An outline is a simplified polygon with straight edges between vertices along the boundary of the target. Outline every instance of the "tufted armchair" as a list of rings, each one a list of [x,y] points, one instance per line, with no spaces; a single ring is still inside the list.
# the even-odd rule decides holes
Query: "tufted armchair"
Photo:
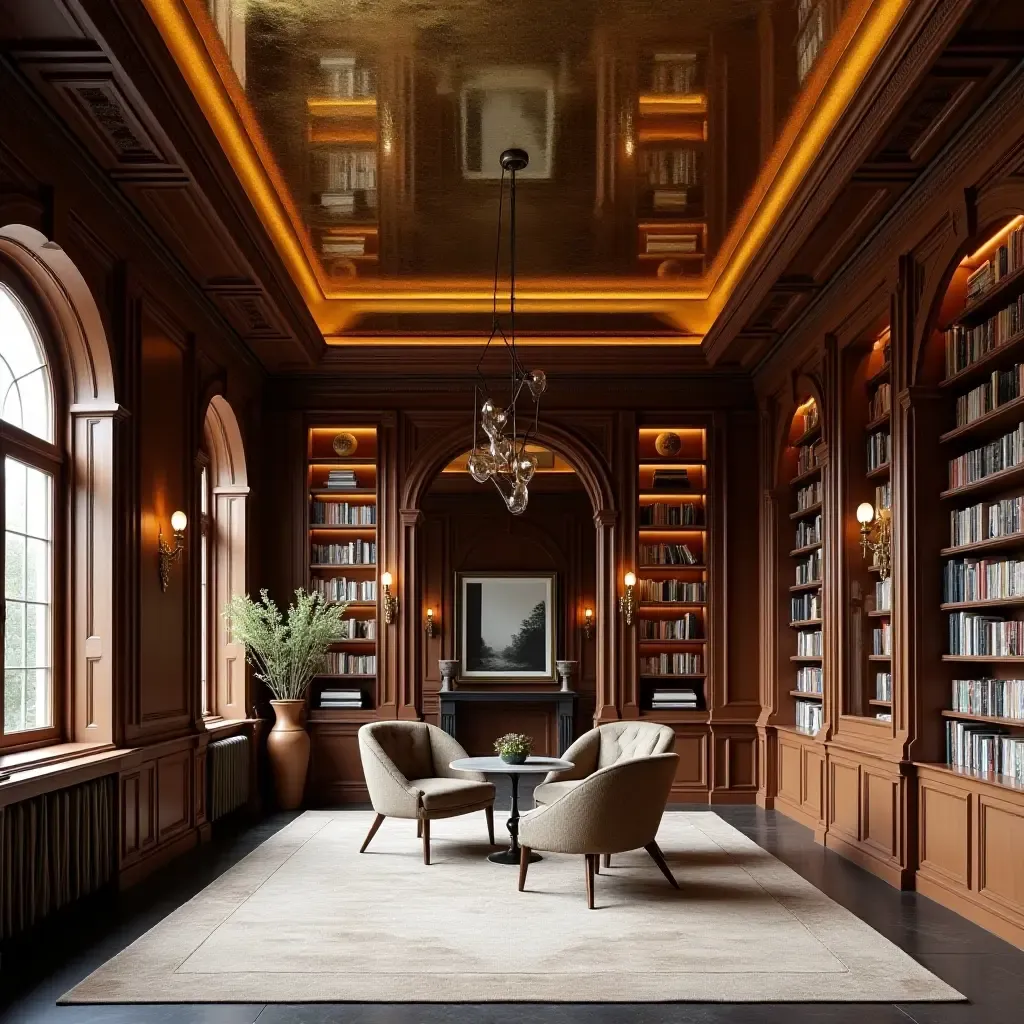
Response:
[[[680,758],[674,752],[633,759],[623,759],[596,770],[552,803],[538,807],[521,818],[519,824],[521,850],[519,890],[524,891],[532,850],[584,855],[588,908],[594,909],[594,876],[599,872],[597,858],[644,847],[673,888],[679,888],[656,841],[656,836]]]
[[[485,810],[490,844],[494,845],[493,816],[494,787],[482,773],[454,772],[448,764],[468,755],[457,741],[439,728],[423,722],[384,721],[363,725],[358,732],[359,749],[365,779],[376,817],[360,849],[363,853],[386,817],[416,819],[418,836],[422,838],[424,864],[430,864],[430,820]]]

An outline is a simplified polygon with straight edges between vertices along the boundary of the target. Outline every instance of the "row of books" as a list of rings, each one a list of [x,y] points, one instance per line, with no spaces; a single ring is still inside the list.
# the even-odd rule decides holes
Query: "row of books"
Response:
[[[648,185],[694,186],[700,183],[701,179],[698,151],[692,147],[679,147],[681,148],[646,151],[642,154],[640,171]]]
[[[320,525],[343,526],[377,525],[377,512],[375,504],[353,504],[345,502],[314,500],[311,504],[310,517],[311,523]]]
[[[364,705],[364,694],[359,688],[326,688],[320,691],[319,702],[319,707],[323,709],[361,709]]]
[[[323,153],[325,192],[345,192],[355,190],[375,190],[377,186],[377,155],[375,150],[332,149]]]
[[[797,633],[797,655],[802,656],[821,657],[823,654],[823,634],[821,630],[808,631],[802,630]]]
[[[666,619],[642,619],[639,623],[639,639],[679,640],[696,639],[703,639],[703,626],[700,615],[689,611],[680,618],[672,620]]]
[[[981,447],[970,451],[949,461],[949,487],[954,488],[978,481],[1001,471],[1020,465],[1024,460],[1024,422],[1021,422],[1014,430],[1000,438]]]
[[[325,671],[332,674],[353,675],[372,675],[376,673],[376,655],[360,655],[343,652],[329,652],[326,658]]]
[[[795,538],[795,547],[800,548],[816,544],[821,542],[822,518],[820,513],[812,518],[800,520],[797,526]]]
[[[375,565],[377,558],[377,542],[355,539],[346,543],[311,544],[311,560],[317,564],[340,565]]]
[[[349,580],[344,577],[333,577],[328,579],[312,578],[311,583],[311,589],[327,599],[334,602],[357,601],[377,601],[377,585],[375,580]]]
[[[655,710],[690,710],[698,708],[698,697],[696,691],[690,688],[670,689],[654,688],[651,707]]]
[[[823,491],[821,480],[817,480],[808,485],[798,488],[796,496],[796,509],[798,512],[815,506],[821,504]]]
[[[889,463],[891,458],[891,439],[890,434],[886,429],[869,435],[867,442],[867,468],[869,472]]]
[[[651,74],[651,91],[657,94],[685,94],[695,92],[700,82],[698,56],[694,53],[663,53],[655,54]]]
[[[1024,596],[1024,560],[1008,559],[950,559],[943,568],[943,601],[947,603],[1004,599]]]
[[[698,217],[702,215],[703,205],[703,189],[698,186],[691,185],[687,187],[675,188],[655,188],[652,193],[652,207],[655,212],[664,213],[674,213],[681,216]]]
[[[1019,398],[1024,392],[1024,364],[1017,363],[1011,369],[1004,371],[993,371],[986,381],[956,399],[956,425],[960,427],[971,423],[989,414],[1000,407]]]
[[[1004,278],[1024,266],[1024,228],[1019,227],[1010,232],[1005,243],[1000,246],[986,262],[969,276],[967,282],[967,298],[969,302],[978,298]]]
[[[891,481],[887,480],[883,483],[875,486],[875,509],[891,509],[892,505],[891,497],[892,491],[892,486]]]
[[[1024,296],[1020,296],[1016,301],[981,324],[971,328],[955,325],[945,331],[945,371],[948,378],[965,369],[1014,338],[1024,325]]]
[[[652,485],[654,490],[677,491],[686,491],[692,488],[692,482],[688,469],[654,469]]]
[[[951,530],[951,546],[958,546],[1021,533],[1024,528],[1024,496],[1019,495],[990,503],[979,503],[966,508],[953,510],[950,514]]]
[[[1024,654],[1024,622],[997,616],[989,616],[977,612],[959,611],[949,615],[949,632],[950,654],[964,656],[1019,656]]]
[[[892,607],[892,576],[883,581],[876,581],[875,586],[875,609],[878,611],[891,611]]]
[[[819,666],[801,666],[796,673],[796,688],[799,692],[819,695],[823,693],[823,668]]]
[[[657,502],[641,505],[639,513],[639,526],[680,526],[701,525],[703,521],[703,506],[696,502],[689,501],[677,504],[670,504],[662,502]]]
[[[819,449],[817,445],[811,444],[807,445],[802,445],[797,448],[797,452],[796,475],[801,475],[810,471],[819,465]]]
[[[891,384],[887,381],[879,384],[872,395],[868,405],[868,420],[872,422],[891,412],[891,397],[892,393]]]
[[[1010,679],[981,678],[977,679],[956,679],[952,681],[952,711],[968,714],[1019,719],[1024,720],[1024,679]]]
[[[823,707],[821,703],[796,700],[795,705],[795,721],[797,728],[808,734],[813,735],[820,730],[823,723]]]
[[[341,99],[373,96],[375,91],[375,77],[373,68],[365,65],[359,67],[356,56],[347,54],[322,56],[319,60],[325,93],[329,98]]]
[[[640,657],[640,674],[646,676],[699,674],[703,672],[703,655],[698,653],[662,653],[658,655]]]
[[[891,722],[892,720],[892,712],[879,712],[874,716],[878,721]]]
[[[822,577],[822,556],[820,550],[811,553],[803,560],[797,563],[795,569],[795,580],[796,586],[820,581]]]
[[[361,639],[372,640],[376,639],[377,624],[375,619],[362,620],[356,619],[343,619],[340,624],[340,639],[350,640]]]
[[[694,232],[671,233],[665,232],[645,234],[645,250],[646,254],[683,255],[699,253],[701,246],[701,234]]]
[[[1024,737],[1008,735],[1004,729],[987,724],[951,721],[947,721],[947,760],[950,765],[968,770],[1005,776],[1024,783]]]
[[[656,580],[642,579],[638,581],[639,600],[649,602],[706,602],[706,584],[702,582],[690,582],[678,580]]]
[[[350,469],[334,468],[329,470],[325,485],[326,490],[331,491],[355,490],[358,486],[358,481],[354,470]]]
[[[892,638],[891,623],[887,621],[883,621],[881,625],[873,629],[872,634],[872,654],[886,656],[892,654]]]
[[[638,549],[639,558],[641,565],[653,566],[660,565],[698,565],[699,561],[687,544],[665,544],[639,544]]]
[[[822,604],[820,591],[808,591],[791,596],[791,621],[796,622],[819,619],[822,617]]]
[[[808,405],[803,407],[800,413],[800,421],[803,435],[807,433],[818,426],[820,419],[819,409],[816,402],[812,402]]]
[[[875,678],[875,699],[882,701],[892,701],[892,672],[877,672]]]

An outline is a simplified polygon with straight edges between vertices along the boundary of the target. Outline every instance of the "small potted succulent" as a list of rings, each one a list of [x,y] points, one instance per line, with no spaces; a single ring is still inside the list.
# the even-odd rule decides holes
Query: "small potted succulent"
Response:
[[[533,739],[523,734],[509,733],[498,738],[494,743],[494,748],[502,760],[509,764],[524,764],[531,753]]]

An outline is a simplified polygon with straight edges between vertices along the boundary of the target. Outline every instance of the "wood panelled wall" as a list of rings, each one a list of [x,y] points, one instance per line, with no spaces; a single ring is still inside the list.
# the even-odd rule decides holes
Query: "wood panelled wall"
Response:
[[[131,882],[208,833],[205,804],[205,757],[212,734],[202,722],[199,685],[198,614],[198,496],[195,469],[206,408],[214,393],[225,396],[240,423],[244,443],[256,436],[264,373],[215,307],[118,192],[113,182],[73,141],[8,65],[0,63],[0,227],[23,224],[40,232],[63,250],[80,272],[97,307],[114,374],[114,407],[103,412],[113,419],[113,458],[90,467],[113,487],[113,508],[78,508],[79,524],[113,520],[113,537],[85,554],[98,572],[110,570],[113,583],[88,599],[113,603],[113,635],[73,637],[83,645],[91,680],[112,680],[109,692],[87,693],[82,679],[68,717],[88,719],[100,705],[111,718],[108,736],[91,750],[63,751],[68,770],[47,771],[5,787],[3,804],[108,773],[117,777],[117,870],[121,882]],[[161,591],[157,569],[157,532],[171,541],[170,514],[180,507],[189,517],[185,557],[173,566],[168,592]],[[40,300],[41,326],[57,378],[72,366],[64,354],[50,303]],[[31,293],[32,283],[11,266],[4,271]],[[70,665],[64,637],[58,637],[57,660]],[[79,736],[69,720],[68,736],[88,740],[88,722]],[[254,494],[258,494],[255,466],[248,477]],[[78,531],[75,538],[93,544],[90,533]],[[230,728],[254,731],[251,722]],[[78,414],[64,406],[58,417]],[[76,600],[91,592],[80,588]]]
[[[1024,832],[1024,801],[1019,791],[928,766],[945,762],[943,709],[949,707],[951,678],[984,675],[981,665],[946,665],[948,614],[942,613],[941,549],[949,545],[949,503],[938,500],[948,483],[949,452],[938,439],[949,426],[950,391],[940,393],[942,340],[936,329],[950,320],[944,297],[959,262],[1012,217],[1024,212],[1024,84],[1018,78],[973,122],[900,204],[760,367],[755,379],[761,417],[761,701],[759,740],[763,769],[758,800],[810,826],[822,842],[897,886],[916,888],[1014,942],[1024,946],[1024,866],[1019,845]],[[867,359],[882,328],[891,328],[893,557],[892,722],[877,722],[858,710],[851,644],[859,626],[854,584],[866,580],[855,511],[866,492],[864,391]],[[792,583],[792,490],[782,458],[795,410],[812,397],[821,409],[824,500],[824,728],[813,738],[793,729],[793,703],[782,675],[790,641],[788,588]]]

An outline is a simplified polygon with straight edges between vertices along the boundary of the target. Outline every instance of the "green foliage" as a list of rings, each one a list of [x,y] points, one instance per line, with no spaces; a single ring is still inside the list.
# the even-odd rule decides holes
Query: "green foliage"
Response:
[[[330,645],[341,638],[341,620],[347,604],[328,602],[318,594],[306,592],[300,588],[295,591],[295,600],[284,615],[265,589],[260,591],[260,602],[255,602],[247,595],[235,595],[222,611],[235,641],[244,644],[247,658],[257,677],[264,682],[276,700],[301,699],[313,677],[323,668]]]
[[[502,736],[494,741],[494,749],[499,756],[529,756],[532,749],[532,738],[524,734],[510,733]]]

